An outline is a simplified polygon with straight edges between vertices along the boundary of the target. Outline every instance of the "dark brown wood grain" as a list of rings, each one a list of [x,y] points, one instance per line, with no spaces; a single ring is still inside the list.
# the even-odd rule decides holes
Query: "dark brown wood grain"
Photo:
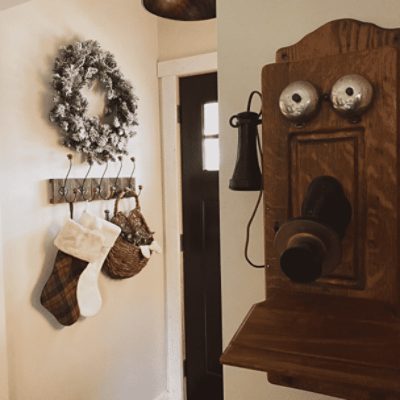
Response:
[[[365,198],[364,172],[364,130],[357,128],[342,131],[302,132],[293,132],[289,138],[289,217],[301,216],[301,207],[307,188],[313,179],[321,175],[321,170],[326,175],[337,177],[343,186],[346,194],[352,205],[352,219],[347,229],[346,235],[343,241],[343,251],[342,262],[333,273],[318,281],[318,285],[331,285],[338,287],[363,289],[365,284],[363,260],[363,243],[361,231],[361,223],[364,212],[365,203],[361,200]]]
[[[255,305],[248,315],[238,332],[231,342],[222,358],[223,363],[264,371],[271,371],[275,374],[299,378],[304,377],[314,378],[318,376],[322,382],[326,380],[341,385],[357,385],[372,391],[392,391],[400,393],[400,382],[398,378],[400,371],[400,348],[398,344],[400,333],[400,325],[398,320],[387,306],[378,302],[361,299],[350,299],[327,295],[273,295],[264,302]]]
[[[397,160],[398,118],[397,92],[393,88],[397,87],[398,48],[386,47],[374,50],[289,63],[264,66],[263,75],[264,92],[263,117],[266,122],[263,127],[264,159],[265,216],[266,262],[270,267],[266,272],[267,291],[299,291],[325,294],[327,292],[348,297],[361,297],[387,302],[399,311],[399,270],[397,249],[398,229],[397,191],[393,189],[397,186],[398,172]],[[331,175],[341,181],[354,212],[351,226],[343,243],[344,259],[336,272],[349,275],[356,270],[354,278],[344,277],[341,282],[327,279],[318,281],[312,285],[300,285],[291,283],[281,272],[278,257],[274,245],[274,225],[298,214],[302,198],[312,178],[319,175]],[[277,100],[281,92],[289,82],[301,79],[308,80],[320,88],[321,93],[327,93],[337,79],[349,72],[349,65],[352,71],[368,78],[376,88],[373,105],[361,118],[360,123],[354,124],[334,111],[329,101],[323,101],[319,113],[301,129],[286,121],[279,111]]]
[[[276,62],[290,62],[327,56],[374,49],[389,46],[400,47],[400,29],[388,29],[382,28],[374,24],[350,19],[341,19],[329,22],[310,33],[297,43],[293,45],[279,49],[276,53]]]
[[[342,383],[339,385],[333,381],[322,381],[316,377],[296,377],[281,375],[270,372],[268,375],[268,381],[271,383],[283,386],[287,386],[298,389],[307,390],[311,388],[313,392],[325,394],[329,392],[331,396],[349,400],[399,400],[398,393],[382,390],[369,389],[364,386],[360,386],[353,384],[347,385]]]
[[[267,300],[253,307],[222,356],[222,363],[269,372],[270,381],[277,384],[337,396],[349,400],[387,400],[400,399],[400,246],[399,200],[398,189],[400,180],[399,161],[399,79],[400,29],[382,29],[372,24],[351,20],[338,20],[324,25],[294,45],[277,51],[277,63],[265,66],[262,72],[263,112],[263,160],[266,281]],[[321,175],[331,175],[340,181],[353,208],[353,216],[343,241],[343,260],[333,273],[311,284],[294,284],[280,271],[279,256],[274,248],[275,226],[299,215],[305,192],[312,179]],[[329,100],[329,93],[334,83],[342,76],[355,73],[362,75],[372,83],[374,90],[373,104],[356,123],[336,113]],[[302,127],[296,126],[283,117],[279,110],[278,99],[283,89],[292,81],[307,80],[317,87],[322,99],[318,113]]]

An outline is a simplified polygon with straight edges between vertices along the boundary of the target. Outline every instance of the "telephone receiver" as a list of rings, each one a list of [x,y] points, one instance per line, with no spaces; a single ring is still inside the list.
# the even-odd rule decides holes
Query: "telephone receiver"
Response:
[[[346,229],[351,220],[352,212],[351,204],[346,197],[341,183],[332,176],[319,176],[312,181],[308,187],[301,208],[301,216],[289,220],[281,225],[277,230],[274,241],[274,245],[280,257],[280,267],[284,274],[292,281],[298,283],[310,283],[333,272],[340,263],[342,256],[342,247],[341,242],[345,235]]]
[[[250,110],[253,97],[257,94],[261,97],[261,93],[257,91],[253,91],[248,99],[247,110],[231,117],[229,122],[232,128],[238,128],[238,140],[237,157],[234,170],[233,175],[229,183],[229,189],[237,191],[257,191],[262,190],[262,176],[258,161],[257,152],[258,131],[256,127],[262,123],[261,112],[257,113]]]

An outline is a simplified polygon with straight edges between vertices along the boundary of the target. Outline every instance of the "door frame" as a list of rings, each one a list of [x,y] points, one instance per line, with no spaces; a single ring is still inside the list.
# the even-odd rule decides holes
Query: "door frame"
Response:
[[[0,210],[0,400],[9,400],[9,383],[8,360],[7,336],[6,323],[6,315],[5,292],[5,279],[4,262],[2,230],[2,214]]]
[[[160,86],[161,137],[162,153],[163,187],[164,229],[164,243],[166,323],[167,387],[169,400],[186,400],[183,365],[184,359],[184,326],[183,321],[184,317],[183,282],[183,259],[181,251],[180,238],[182,231],[182,197],[180,142],[180,126],[178,122],[179,88],[179,78],[186,76],[195,75],[217,71],[217,52],[166,61],[158,62],[158,75]]]

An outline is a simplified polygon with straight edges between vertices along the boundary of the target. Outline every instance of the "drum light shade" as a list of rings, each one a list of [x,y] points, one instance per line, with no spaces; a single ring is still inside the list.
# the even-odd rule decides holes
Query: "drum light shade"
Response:
[[[191,21],[212,19],[216,17],[216,0],[142,0],[143,6],[151,13],[164,18],[183,21]]]

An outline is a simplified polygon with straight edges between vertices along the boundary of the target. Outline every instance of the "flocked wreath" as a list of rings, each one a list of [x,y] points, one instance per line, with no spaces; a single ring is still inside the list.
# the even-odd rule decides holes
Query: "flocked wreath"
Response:
[[[77,42],[61,48],[58,56],[55,61],[52,85],[56,93],[54,97],[54,106],[50,113],[50,120],[59,126],[62,136],[62,143],[67,147],[90,156],[99,162],[104,161],[109,158],[114,160],[116,155],[127,154],[126,147],[129,139],[136,133],[134,127],[138,125],[137,118],[137,98],[134,94],[132,86],[124,77],[118,68],[113,55],[109,52],[102,50],[97,41],[89,40],[81,42]],[[97,79],[106,91],[106,101],[104,113],[104,118],[87,115],[88,101],[81,93],[81,89],[86,86],[91,87]]]

